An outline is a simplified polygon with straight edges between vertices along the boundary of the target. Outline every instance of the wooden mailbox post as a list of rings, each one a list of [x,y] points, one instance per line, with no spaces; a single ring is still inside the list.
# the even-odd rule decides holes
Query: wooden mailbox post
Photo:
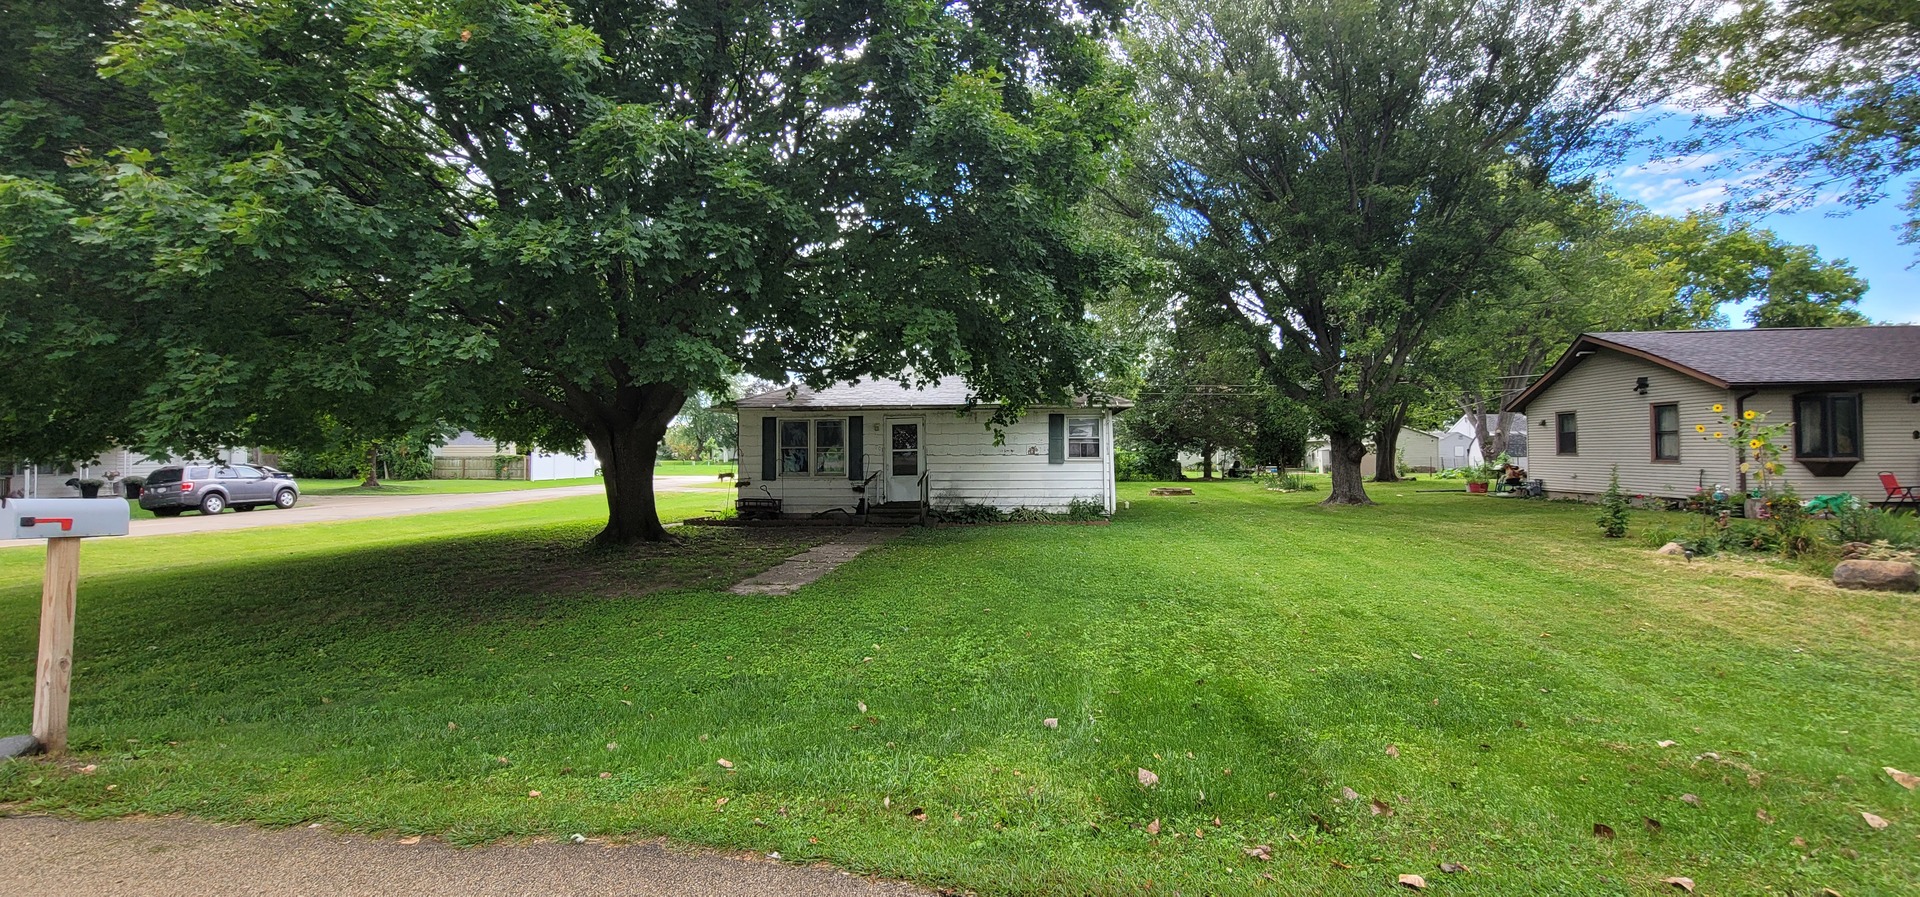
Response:
[[[81,541],[86,537],[127,535],[130,524],[130,508],[125,501],[114,499],[0,499],[0,540],[47,538],[47,547],[40,620],[39,645],[31,733],[49,755],[63,755],[67,745],[68,723]]]

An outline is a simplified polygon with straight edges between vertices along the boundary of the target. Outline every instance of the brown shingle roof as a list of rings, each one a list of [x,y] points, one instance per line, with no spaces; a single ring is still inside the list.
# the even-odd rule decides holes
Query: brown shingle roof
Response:
[[[869,380],[846,384],[836,384],[817,390],[805,386],[785,387],[742,398],[734,403],[735,407],[801,410],[831,410],[869,408],[956,409],[966,407],[972,395],[971,387],[960,378],[947,378],[914,390],[888,380]],[[1098,407],[1110,407],[1117,410],[1132,407],[1132,402],[1117,396],[1092,403]],[[1075,407],[1088,407],[1088,396],[1077,396],[1071,404]],[[981,402],[982,407],[991,407],[994,403]]]
[[[1651,361],[1722,388],[1825,384],[1829,385],[1920,382],[1920,325],[1892,325],[1861,327],[1584,333],[1553,367],[1512,403],[1511,410],[1524,410],[1528,403],[1594,349],[1611,349]]]

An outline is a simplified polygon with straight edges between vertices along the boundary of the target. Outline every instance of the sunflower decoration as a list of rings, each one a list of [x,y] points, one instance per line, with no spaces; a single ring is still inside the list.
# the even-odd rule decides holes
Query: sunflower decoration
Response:
[[[1706,432],[1706,428],[1704,424],[1699,424],[1701,425],[1696,425],[1696,432],[1704,434]]]
[[[1712,438],[1717,439],[1724,439],[1725,435],[1722,431],[1716,431],[1712,434]]]
[[[1759,449],[1763,444],[1762,440],[1755,438],[1757,439],[1749,439],[1748,444],[1749,448],[1755,449]]]
[[[1763,410],[1741,409],[1736,412],[1727,412],[1724,403],[1713,403],[1712,410],[1720,415],[1720,428],[1709,431],[1706,424],[1695,425],[1696,432],[1717,441],[1724,441],[1736,448],[1737,468],[1742,474],[1755,474],[1760,478],[1755,495],[1769,494],[1771,490],[1769,480],[1785,471],[1780,459],[1782,450],[1780,440],[1790,432],[1791,424],[1767,425],[1768,412]]]
[[[1748,409],[1743,412],[1743,419],[1750,421],[1755,419],[1756,415],[1755,411]]]
[[[1715,413],[1721,413],[1724,411],[1724,407],[1721,403],[1716,403],[1711,406],[1711,411]]]

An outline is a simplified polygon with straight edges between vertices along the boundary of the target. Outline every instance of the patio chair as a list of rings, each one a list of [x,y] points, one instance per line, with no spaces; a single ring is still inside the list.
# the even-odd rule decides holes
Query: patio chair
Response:
[[[1891,509],[1905,504],[1920,514],[1920,493],[1915,486],[1904,486],[1900,484],[1896,475],[1892,472],[1882,471],[1877,475],[1887,492],[1882,502]]]

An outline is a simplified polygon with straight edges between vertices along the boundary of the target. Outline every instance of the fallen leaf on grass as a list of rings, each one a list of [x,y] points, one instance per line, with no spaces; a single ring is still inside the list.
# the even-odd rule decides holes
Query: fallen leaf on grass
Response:
[[[1424,659],[1420,654],[1416,653],[1412,653],[1411,655],[1414,659],[1418,660],[1422,660]]]
[[[1351,865],[1338,860],[1329,860],[1330,863],[1333,867],[1344,870],[1348,870],[1352,868]]]
[[[1680,796],[1679,800],[1683,802],[1697,807],[1701,805],[1701,799],[1695,794],[1691,793],[1687,793]]]
[[[1331,833],[1333,829],[1326,819],[1316,813],[1310,813],[1310,819],[1321,832],[1326,833]]]
[[[1899,770],[1889,766],[1882,768],[1894,781],[1910,791],[1920,787],[1920,777]]]
[[[1765,824],[1770,825],[1775,822],[1775,818],[1770,815],[1764,808],[1756,809],[1755,818]]]
[[[540,798],[542,795],[541,791],[537,790],[530,790],[528,794],[528,798]]]
[[[857,706],[860,713],[864,714],[868,712],[868,706],[863,702],[857,702]]]
[[[1397,880],[1399,885],[1415,890],[1421,890],[1427,887],[1425,879],[1421,876],[1416,874],[1400,874]]]
[[[421,836],[416,835],[400,839],[398,843],[402,845],[418,845],[421,841]]]
[[[1059,722],[1058,718],[1047,718],[1042,721],[1043,727],[1050,729],[1057,729],[1059,726]]]
[[[84,775],[93,775],[97,770],[97,765],[93,764],[88,764],[79,768],[79,772]]]
[[[726,769],[733,769],[734,765],[732,762],[724,758],[716,760],[717,765]]]
[[[1669,748],[1675,746],[1678,742],[1671,740],[1661,740],[1657,742],[1657,746],[1663,748]]]
[[[924,822],[927,818],[927,813],[923,808],[915,807],[910,814],[910,818],[918,822]]]
[[[1842,897],[1842,895],[1835,889],[1828,887],[1823,887],[1822,892],[1821,891],[1822,897]]]
[[[1439,864],[1439,868],[1443,873],[1454,874],[1469,871],[1467,867],[1461,864],[1449,862],[1444,862]]]
[[[1861,815],[1867,824],[1873,829],[1878,830],[1888,828],[1889,822],[1883,818],[1869,812],[1862,811]]]
[[[1360,799],[1358,792],[1348,786],[1341,789],[1342,799],[1346,801],[1356,801]]]
[[[1271,861],[1272,858],[1271,853],[1272,849],[1270,845],[1263,844],[1248,848],[1243,848],[1243,852],[1246,856],[1263,861]]]
[[[1374,799],[1370,801],[1370,809],[1373,815],[1380,816],[1393,816],[1394,812],[1393,808],[1385,802],[1379,799]]]
[[[1401,755],[1396,745],[1390,744],[1386,747],[1385,752],[1389,757],[1398,759],[1397,758]]]
[[[459,727],[455,722],[449,721],[447,725],[448,730],[451,731],[457,730]]]
[[[1223,826],[1222,820],[1217,816],[1212,819],[1211,824],[1217,828]]]
[[[1663,827],[1662,823],[1657,819],[1650,817],[1643,817],[1643,825],[1648,832],[1658,833],[1662,831]]]
[[[1609,825],[1602,823],[1594,823],[1592,828],[1594,836],[1606,840],[1611,840],[1615,838],[1616,834],[1614,829]]]
[[[1694,883],[1692,879],[1685,877],[1676,876],[1662,879],[1661,881],[1687,893],[1691,893],[1694,889]]]
[[[726,797],[721,797],[716,799],[715,804],[716,809],[723,807],[730,802],[730,798]]]
[[[1155,786],[1159,783],[1160,779],[1156,774],[1149,770],[1143,767],[1137,769],[1136,775],[1139,782],[1142,786],[1150,788]]]
[[[599,773],[599,778],[604,780],[612,778],[612,773],[608,771],[603,771]]]
[[[1162,827],[1160,819],[1156,818],[1147,827],[1147,831],[1149,835],[1157,836],[1160,832]]]

